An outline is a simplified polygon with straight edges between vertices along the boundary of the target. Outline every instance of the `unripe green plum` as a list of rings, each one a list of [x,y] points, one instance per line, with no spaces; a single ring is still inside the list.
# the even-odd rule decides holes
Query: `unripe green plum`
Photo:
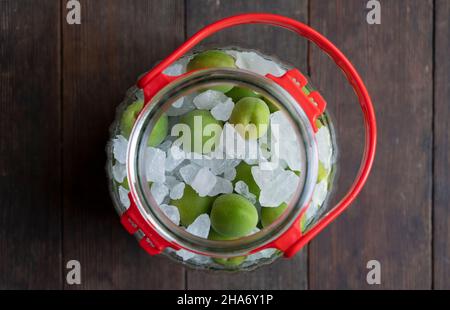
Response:
[[[237,166],[236,167],[236,176],[234,180],[233,181],[233,187],[238,181],[242,181],[247,184],[248,187],[250,192],[255,195],[258,200],[260,193],[260,189],[253,177],[251,170],[252,166],[249,165],[243,161]]]
[[[137,100],[128,106],[123,113],[122,116],[120,123],[120,127],[122,135],[128,139],[131,133],[134,124],[139,113],[142,109],[144,104],[143,100]]]
[[[303,234],[305,232],[307,227],[306,226],[306,213],[304,213],[300,220],[300,229]]]
[[[223,236],[231,238],[239,238],[248,235],[256,226],[258,222],[258,212],[254,205],[247,199],[237,194],[226,194],[218,197],[214,202],[210,215],[212,228],[218,233]]]
[[[269,226],[274,222],[283,214],[287,207],[287,203],[283,203],[279,206],[274,208],[272,207],[262,207],[261,210],[261,222],[264,228]]]
[[[279,110],[278,106],[274,103],[274,101],[266,97],[263,98],[264,101],[267,105],[269,109],[270,113],[274,113],[278,111],[279,111]]]
[[[207,153],[213,151],[214,147],[217,143],[220,137],[220,133],[217,132],[211,136],[205,133],[205,127],[209,125],[217,126],[217,129],[221,129],[223,126],[223,122],[216,120],[209,111],[205,110],[194,110],[184,115],[181,119],[180,122],[187,125],[189,127],[191,136],[190,139],[190,145],[183,145],[185,151],[189,152],[193,151],[200,154],[203,153]],[[214,143],[209,145],[205,145],[209,139],[214,139]],[[207,146],[207,149],[203,149]],[[197,123],[197,126],[194,125]]]
[[[148,142],[148,146],[155,147],[157,146],[164,140],[168,133],[168,126],[169,128],[168,120],[168,116],[164,113],[158,120],[156,123],[149,136]]]
[[[246,139],[254,140],[259,138],[265,134],[268,128],[270,115],[270,111],[266,103],[262,99],[250,97],[245,97],[238,101],[235,106],[230,117],[229,122],[235,125],[235,129]]]
[[[322,162],[319,161],[318,170],[318,174],[317,183],[319,183],[323,180],[328,176],[328,172],[327,170],[322,163]]]
[[[144,104],[143,100],[137,100],[128,106],[123,113],[120,123],[120,127],[122,135],[128,139],[130,135],[135,122],[139,114],[142,109]],[[158,120],[155,125],[150,134],[147,144],[150,146],[155,147],[161,143],[167,135],[168,131],[168,116],[164,113]]]
[[[130,190],[128,180],[126,176],[123,181],[121,181],[123,182],[118,184],[128,190]]]
[[[170,200],[170,205],[176,206],[178,208],[180,215],[180,221],[182,225],[186,227],[194,222],[195,219],[202,214],[211,212],[210,211],[213,203],[216,197],[208,197],[210,196],[200,197],[198,194],[191,186],[187,185],[186,184],[182,198],[175,200]]]
[[[279,111],[279,109],[275,103],[274,102],[274,101],[266,97],[261,98],[265,101],[270,111],[270,113],[275,113],[273,112]],[[309,89],[306,86],[302,88],[303,93],[308,96],[310,93]]]
[[[210,229],[208,236],[209,241],[210,240],[219,241],[227,241],[236,239],[237,238],[227,237],[226,237],[218,233],[213,229]]]
[[[245,97],[249,97],[260,98],[260,95],[255,92],[249,88],[237,86],[236,86],[226,93],[226,96],[230,97],[235,103],[239,101],[241,99]]]
[[[234,58],[226,53],[218,50],[209,50],[200,53],[196,55],[191,59],[187,65],[187,72],[191,71],[196,70],[208,68],[234,68],[236,67]],[[223,92],[227,92],[232,89],[233,85],[222,85],[216,86],[209,88],[214,90]]]
[[[231,267],[236,267],[240,265],[245,261],[246,257],[247,256],[236,256],[238,257],[224,258],[212,258],[214,259],[212,260],[221,265]]]

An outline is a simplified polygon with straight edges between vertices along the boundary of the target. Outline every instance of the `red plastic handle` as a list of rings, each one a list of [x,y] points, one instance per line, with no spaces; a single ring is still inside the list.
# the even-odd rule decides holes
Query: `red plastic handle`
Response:
[[[286,257],[292,256],[344,211],[360,192],[367,179],[373,163],[375,154],[377,134],[375,115],[371,100],[367,90],[361,78],[353,66],[340,50],[327,39],[315,30],[304,24],[295,20],[279,15],[259,13],[237,15],[222,19],[205,27],[191,37],[170,55],[156,66],[147,74],[139,80],[138,86],[143,89],[166,68],[175,61],[181,57],[204,39],[221,30],[243,24],[270,24],[288,29],[311,41],[331,57],[344,72],[349,82],[357,94],[364,117],[365,127],[365,149],[358,174],[349,191],[342,200],[311,229],[304,235],[299,238],[299,230],[294,227],[289,230],[277,240],[263,248],[274,246],[284,251]],[[159,247],[174,246],[168,242],[163,242]],[[297,219],[295,227],[297,225],[300,219]]]

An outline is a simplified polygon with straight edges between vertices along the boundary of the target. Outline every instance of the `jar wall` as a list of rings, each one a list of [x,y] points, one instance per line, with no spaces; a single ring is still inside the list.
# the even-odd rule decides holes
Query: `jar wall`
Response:
[[[337,149],[333,126],[329,115],[325,112],[319,119],[317,124],[320,130],[316,133],[319,151],[319,176],[314,191],[312,203],[301,220],[301,228],[303,232],[313,226],[327,207],[327,202],[334,186],[333,182],[337,167]],[[107,168],[111,194],[116,209],[120,215],[129,207],[129,201],[127,195],[129,190],[126,180],[125,172],[126,163],[118,159],[114,147],[119,143],[127,144],[127,140],[122,137],[121,122],[127,109],[138,101],[143,100],[143,91],[136,87],[132,87],[128,91],[125,98],[117,110],[116,119],[110,129],[111,136],[107,148],[108,161]],[[193,254],[183,255],[171,249],[167,249],[162,253],[179,262],[194,268],[218,270],[250,270],[272,262],[282,256],[281,252],[275,249],[269,249],[250,255],[238,264],[234,265],[219,263],[210,257]],[[163,72],[169,75],[178,75],[184,72],[187,63],[192,55],[184,57]],[[266,70],[273,70],[273,64],[284,70],[290,69],[290,67],[273,58],[263,56],[270,68]],[[225,50],[236,57],[240,52],[254,52],[233,48],[225,48]],[[257,68],[258,73],[264,74],[263,69]]]

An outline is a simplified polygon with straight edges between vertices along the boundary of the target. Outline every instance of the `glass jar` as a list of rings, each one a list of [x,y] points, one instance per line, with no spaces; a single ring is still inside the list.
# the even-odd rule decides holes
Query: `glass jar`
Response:
[[[126,138],[120,123],[128,117],[130,107],[144,100],[143,90],[136,86],[129,89],[124,100],[117,110],[116,119],[111,128],[111,137],[107,150],[108,157],[107,168],[112,198],[117,211],[121,215],[130,207],[129,191],[131,186],[135,187],[139,197],[138,208],[143,215],[157,227],[157,232],[183,247],[179,251],[169,247],[165,248],[163,254],[191,267],[218,270],[250,270],[262,265],[270,263],[281,257],[283,252],[275,248],[260,248],[277,238],[301,217],[300,222],[302,234],[312,226],[326,207],[328,199],[333,189],[334,176],[337,170],[337,146],[330,116],[324,111],[316,121],[318,132],[313,132],[307,117],[293,98],[264,76],[269,73],[280,77],[293,68],[275,58],[264,55],[258,52],[234,47],[214,48],[232,56],[243,68],[202,70],[188,74],[160,91],[153,103],[148,105],[138,104],[134,113],[140,113],[129,142]],[[249,236],[230,241],[212,241],[199,238],[187,232],[170,221],[160,207],[169,205],[168,192],[162,200],[154,197],[158,191],[147,185],[145,161],[145,153],[148,148],[148,142],[157,122],[168,114],[169,132],[181,117],[194,109],[191,100],[207,89],[216,88],[218,86],[229,85],[245,87],[261,95],[269,102],[273,104],[272,109],[285,114],[298,145],[302,145],[302,154],[298,154],[298,158],[288,158],[288,161],[302,161],[299,184],[283,214],[271,225]],[[203,50],[184,56],[163,72],[170,76],[185,74],[188,61]],[[174,141],[170,134],[155,147],[162,150],[167,158],[170,144]],[[310,94],[314,89],[309,82],[301,90],[306,94]],[[185,160],[176,167],[187,165],[198,159]],[[139,229],[135,234],[138,241],[145,237]],[[168,178],[174,175],[166,170],[165,173]],[[128,159],[123,151],[129,149]],[[257,207],[261,218],[261,205]],[[320,147],[315,148],[314,138]],[[130,179],[125,176],[127,167]],[[282,161],[284,154],[278,154]],[[115,147],[123,149],[115,152]],[[289,169],[283,161],[284,169]],[[171,187],[181,184],[176,182]],[[185,104],[180,106],[180,100]]]
[[[123,103],[118,107],[116,120],[111,127],[111,138],[107,148],[108,159],[107,165],[111,194],[122,224],[129,233],[135,235],[141,247],[152,255],[163,254],[191,267],[214,270],[250,270],[273,261],[282,256],[291,257],[343,212],[358,195],[366,181],[374,159],[376,140],[376,123],[372,103],[363,82],[347,58],[327,39],[306,25],[283,16],[268,14],[243,14],[227,18],[207,26],[190,38],[169,56],[140,78],[136,86],[129,90]],[[361,163],[353,184],[332,209],[326,205],[335,187],[334,183],[338,162],[335,132],[324,100],[303,74],[276,59],[257,52],[234,48],[226,48],[210,53],[206,59],[188,52],[202,40],[223,29],[249,23],[269,24],[286,28],[309,40],[325,52],[342,70],[357,95],[363,116],[365,140]],[[221,54],[219,61],[210,60]]]

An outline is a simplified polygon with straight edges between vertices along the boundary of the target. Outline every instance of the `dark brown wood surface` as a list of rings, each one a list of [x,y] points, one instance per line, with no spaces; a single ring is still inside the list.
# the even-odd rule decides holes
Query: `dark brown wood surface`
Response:
[[[66,24],[66,1],[1,0],[0,5],[0,269],[0,289],[232,289],[417,288],[450,288],[449,148],[450,86],[449,28],[450,4],[449,0],[381,0],[382,18],[381,25],[367,25],[366,0],[283,0],[279,1],[237,0],[111,0],[81,1],[81,25]],[[104,169],[106,157],[104,149],[117,104],[139,75],[178,46],[187,36],[220,17],[251,11],[259,11],[283,14],[309,24],[332,40],[351,60],[365,81],[374,102],[379,128],[378,152],[373,171],[361,195],[348,211],[292,260],[284,260],[250,273],[227,275],[188,270],[162,257],[149,257],[122,228],[109,198]],[[334,64],[317,49],[289,32],[264,26],[243,26],[215,36],[204,44],[235,45],[257,49],[285,60],[311,75],[313,82],[328,101],[338,131],[342,166],[339,174],[337,195],[344,193],[355,175],[361,154],[362,126],[355,96]],[[66,285],[66,264],[71,259],[79,260],[82,267],[82,285]],[[373,259],[380,261],[382,273],[381,285],[369,286],[366,281],[366,262]]]
[[[57,289],[62,287],[61,268],[62,261],[61,242],[61,153],[60,149],[61,133],[60,74],[60,4],[56,1],[39,2],[30,1],[0,1],[0,99],[0,239],[0,289]]]
[[[381,25],[369,25],[360,21],[366,12],[358,0],[338,0],[334,1],[312,1],[311,6],[311,24],[339,46],[350,59],[361,75],[372,97],[378,121],[378,145],[373,171],[362,193],[348,211],[315,240],[311,243],[309,261],[310,287],[325,289],[336,288],[376,288],[391,289],[398,288],[425,289],[431,287],[432,279],[431,230],[432,198],[432,143],[433,139],[432,122],[433,100],[433,4],[432,0],[398,1],[382,1],[382,16]],[[355,135],[354,131],[362,132],[363,127],[356,122],[360,116],[354,96],[348,87],[342,87],[342,75],[333,69],[334,64],[325,57],[321,57],[313,50],[311,62],[312,78],[332,105],[336,104],[336,122],[342,157],[341,175],[339,185],[348,186],[355,173],[354,169],[361,153],[353,154],[355,144],[360,145],[360,135]],[[366,263],[370,260],[378,260],[381,265],[381,286],[369,286],[365,281],[367,272]]]
[[[82,1],[83,19],[80,26],[73,26],[63,23],[63,121],[64,125],[63,144],[63,198],[63,260],[77,259],[83,267],[82,285],[69,288],[102,289],[124,288],[163,289],[184,287],[184,269],[160,257],[150,257],[137,246],[135,239],[124,231],[118,221],[117,213],[112,213],[104,170],[105,162],[105,142],[109,136],[109,127],[115,116],[115,108],[122,99],[126,90],[135,83],[137,76],[149,68],[183,41],[183,3],[179,1],[142,1],[105,0],[101,1]]]
[[[435,62],[434,79],[435,83],[434,112],[434,205],[433,227],[434,288],[439,289],[450,289],[450,185],[450,174],[449,170],[450,164],[450,127],[449,125],[450,113],[450,24],[449,20],[450,14],[450,1],[442,0],[438,0],[435,4]]]

